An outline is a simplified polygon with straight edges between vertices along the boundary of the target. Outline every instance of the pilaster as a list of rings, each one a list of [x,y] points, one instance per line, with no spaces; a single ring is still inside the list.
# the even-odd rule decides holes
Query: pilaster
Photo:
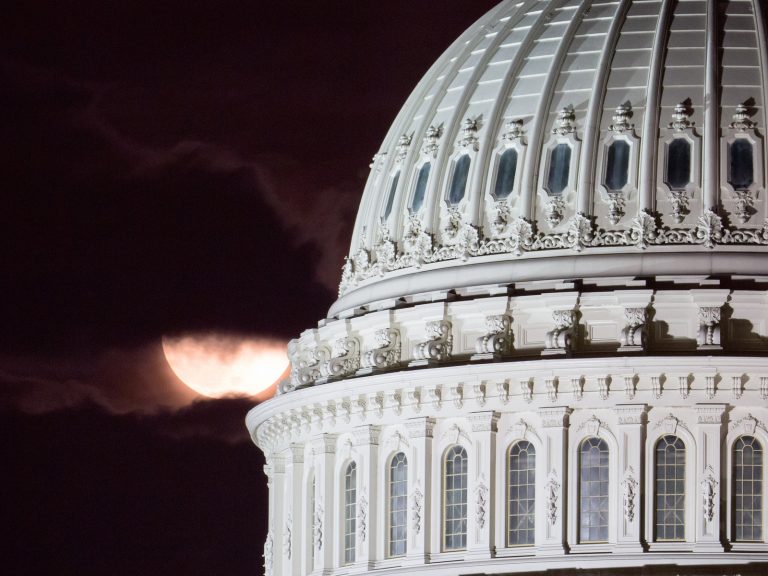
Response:
[[[724,548],[720,532],[720,523],[721,467],[721,440],[723,433],[723,415],[726,409],[725,404],[697,404],[695,408],[697,416],[696,437],[697,444],[696,467],[696,483],[697,495],[695,499],[695,537],[694,552],[722,552]]]
[[[408,466],[408,541],[406,561],[410,564],[424,564],[432,551],[430,546],[432,525],[431,492],[433,483],[432,474],[432,449],[435,420],[429,417],[417,417],[407,420],[406,426],[411,445]]]
[[[542,422],[542,439],[546,473],[545,478],[537,482],[541,495],[537,491],[536,504],[536,546],[537,554],[546,555],[566,554],[567,550],[566,533],[567,488],[567,437],[568,417],[572,410],[567,406],[541,408],[538,412]]]
[[[380,531],[385,523],[378,518],[378,511],[375,505],[378,499],[377,489],[378,485],[377,465],[379,445],[380,427],[372,425],[366,425],[355,428],[353,432],[358,457],[357,494],[357,527],[357,546],[355,568],[365,572],[373,568],[373,564],[376,560],[376,543],[381,537]]]
[[[614,410],[618,419],[619,464],[619,491],[620,503],[617,521],[616,552],[639,553],[643,551],[641,523],[641,484],[644,477],[643,462],[644,436],[647,419],[647,406],[643,404],[625,404],[616,406]]]
[[[329,575],[333,572],[334,564],[334,546],[336,530],[334,522],[335,498],[336,488],[333,481],[336,455],[335,454],[337,435],[324,433],[311,439],[314,456],[316,493],[315,494],[315,506],[313,522],[313,533],[315,556],[313,575]]]
[[[488,559],[495,555],[494,535],[495,516],[499,507],[503,512],[504,506],[497,507],[495,501],[495,482],[496,472],[495,467],[496,439],[498,428],[499,413],[493,411],[473,412],[468,417],[471,427],[470,437],[475,450],[474,469],[469,472],[469,493],[467,547],[467,559]]]
[[[311,543],[306,540],[307,527],[311,525],[312,520],[311,513],[307,513],[307,506],[303,501],[304,495],[304,444],[291,444],[289,451],[290,458],[288,465],[286,496],[290,499],[287,505],[285,525],[283,529],[283,570],[282,575],[287,576],[308,572],[308,570],[302,570],[302,558],[308,555],[303,553]]]

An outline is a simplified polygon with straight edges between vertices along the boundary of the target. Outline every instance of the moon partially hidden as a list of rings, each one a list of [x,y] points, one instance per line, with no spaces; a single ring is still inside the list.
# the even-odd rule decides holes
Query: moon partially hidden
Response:
[[[286,371],[288,367],[285,344],[275,340],[215,335],[208,334],[179,337],[162,337],[162,345],[165,357],[172,370],[189,388],[202,395],[213,398],[219,398],[231,395],[241,395],[254,396],[261,395],[270,389]]]

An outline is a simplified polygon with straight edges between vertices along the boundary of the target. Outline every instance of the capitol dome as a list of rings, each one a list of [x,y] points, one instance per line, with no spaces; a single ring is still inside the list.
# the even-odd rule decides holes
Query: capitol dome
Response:
[[[605,1],[502,1],[464,33],[429,70],[403,106],[372,162],[336,300],[325,318],[290,342],[291,377],[280,385],[277,396],[251,410],[246,423],[255,443],[266,453],[270,492],[269,529],[264,555],[267,575],[396,574],[524,574],[548,571],[606,575],[740,576],[768,574],[768,359],[768,206],[765,200],[766,151],[763,144],[768,73],[767,4],[761,0],[627,0]]]

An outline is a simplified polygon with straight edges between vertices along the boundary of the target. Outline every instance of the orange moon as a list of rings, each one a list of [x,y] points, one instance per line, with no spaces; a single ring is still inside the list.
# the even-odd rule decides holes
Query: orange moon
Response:
[[[219,398],[230,395],[240,395],[255,396],[265,392],[276,383],[288,368],[285,344],[274,340],[212,335],[175,337],[162,337],[162,345],[165,357],[172,370],[189,388],[202,395],[213,398]]]

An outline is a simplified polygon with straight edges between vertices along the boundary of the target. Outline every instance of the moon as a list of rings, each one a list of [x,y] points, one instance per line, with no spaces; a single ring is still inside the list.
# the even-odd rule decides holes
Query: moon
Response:
[[[181,337],[162,337],[162,344],[164,355],[171,368],[181,381],[197,393],[212,398],[219,398],[232,395],[256,396],[265,393],[275,384],[286,371],[289,365],[286,353],[286,344],[275,340],[206,334],[207,335],[189,335]]]

